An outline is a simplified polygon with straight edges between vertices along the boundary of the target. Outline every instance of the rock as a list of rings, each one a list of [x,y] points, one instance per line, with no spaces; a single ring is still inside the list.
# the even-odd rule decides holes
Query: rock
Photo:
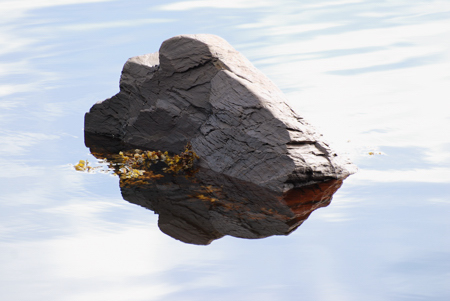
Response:
[[[200,159],[199,165],[214,172],[249,182],[276,191],[286,191],[292,188],[333,179],[343,179],[357,170],[354,165],[331,150],[312,126],[290,108],[282,92],[243,56],[222,39],[213,35],[200,34],[176,36],[163,42],[159,52],[131,58],[125,63],[120,82],[120,92],[111,98],[95,104],[85,116],[85,129],[87,133],[112,137],[136,147],[179,153],[189,141]]]

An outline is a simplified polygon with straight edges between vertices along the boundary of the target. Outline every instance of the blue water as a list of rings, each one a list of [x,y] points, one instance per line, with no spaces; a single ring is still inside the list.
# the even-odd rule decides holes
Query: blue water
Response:
[[[44,3],[23,0],[2,2],[0,13],[0,192],[0,300],[143,300],[383,300],[450,300],[450,137],[450,108],[448,104],[450,93],[450,1],[287,1],[182,1],[178,2],[146,1],[48,1]],[[211,33],[221,36],[246,56],[285,92],[293,108],[317,127],[337,149],[351,157],[361,170],[345,181],[329,206],[316,210],[293,234],[256,240],[223,237],[206,246],[184,244],[162,233],[157,226],[158,216],[151,211],[124,201],[120,193],[118,178],[110,175],[79,173],[72,168],[80,159],[95,160],[84,145],[83,130],[84,114],[94,103],[117,93],[121,68],[129,57],[157,51],[163,40],[182,33]]]

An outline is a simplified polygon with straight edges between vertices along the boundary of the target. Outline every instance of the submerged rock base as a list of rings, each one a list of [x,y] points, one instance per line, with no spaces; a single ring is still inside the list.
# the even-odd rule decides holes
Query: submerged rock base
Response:
[[[342,184],[342,180],[332,180],[291,189],[285,192],[276,191],[245,181],[218,173],[211,170],[184,163],[180,165],[174,162],[178,155],[168,156],[159,151],[124,150],[118,141],[113,141],[106,147],[107,139],[97,140],[98,145],[90,136],[91,151],[94,156],[107,162],[120,178],[120,187],[123,199],[151,210],[159,215],[158,224],[161,231],[170,236],[185,243],[205,245],[226,235],[242,238],[255,239],[276,235],[288,235],[300,226],[314,210],[329,205],[333,195]],[[187,161],[191,158],[196,159],[193,153]],[[169,167],[188,167],[186,168],[167,168]]]

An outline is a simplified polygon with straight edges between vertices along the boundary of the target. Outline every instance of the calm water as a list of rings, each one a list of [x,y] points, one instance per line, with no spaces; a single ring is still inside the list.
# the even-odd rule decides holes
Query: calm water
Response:
[[[146,1],[54,0],[44,1],[17,0],[0,2],[0,165],[0,300],[108,300],[112,301],[145,300],[369,300],[450,300],[450,104],[450,0],[402,1],[339,0],[295,1]],[[95,160],[84,145],[83,130],[84,114],[95,102],[117,94],[121,68],[129,57],[157,51],[163,40],[182,33],[212,33],[221,36],[245,55],[286,93],[292,106],[320,130],[336,148],[349,155],[361,170],[346,180],[328,206],[317,210],[290,236],[273,236],[263,239],[242,239],[226,236],[204,246],[185,244],[162,233],[157,226],[158,216],[151,211],[127,202],[121,196],[118,178],[111,175],[79,173],[71,166],[81,159]]]

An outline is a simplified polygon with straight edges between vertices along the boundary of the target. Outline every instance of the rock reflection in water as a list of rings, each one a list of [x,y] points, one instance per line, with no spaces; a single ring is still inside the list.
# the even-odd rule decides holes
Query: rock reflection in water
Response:
[[[165,173],[160,166],[156,166],[158,172],[165,176],[145,183],[141,181],[131,181],[127,179],[120,179],[121,192],[124,199],[153,211],[159,215],[158,225],[161,231],[178,240],[191,244],[206,245],[225,235],[248,239],[262,238],[274,235],[288,235],[302,224],[314,210],[329,205],[333,195],[342,184],[342,180],[334,180],[293,189],[283,193],[270,190],[254,184],[219,174],[211,170],[201,168],[189,176],[182,174]],[[103,138],[99,140],[90,136],[86,136],[86,145],[90,147],[92,154],[98,158],[108,158],[108,154],[117,154],[124,146],[113,140]]]

